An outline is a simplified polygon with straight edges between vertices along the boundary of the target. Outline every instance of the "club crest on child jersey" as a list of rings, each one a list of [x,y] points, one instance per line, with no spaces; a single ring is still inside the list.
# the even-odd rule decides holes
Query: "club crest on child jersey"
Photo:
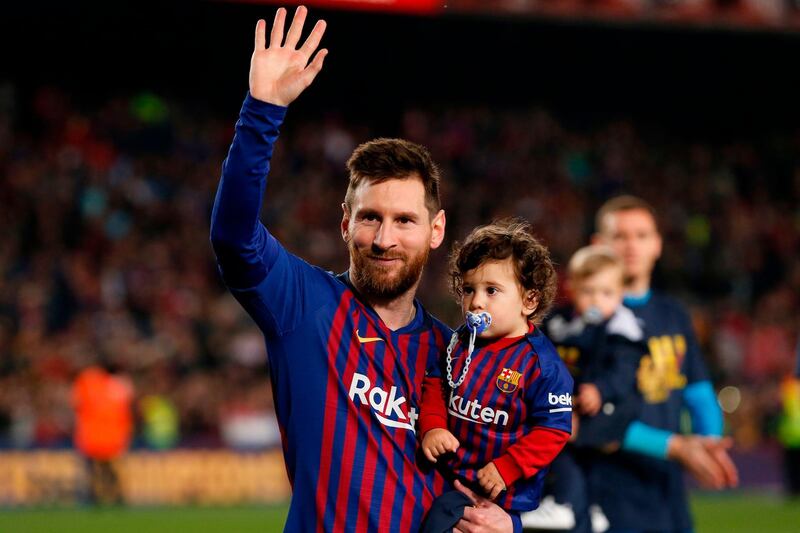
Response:
[[[498,376],[496,382],[497,386],[502,393],[513,393],[518,387],[519,381],[522,375],[521,373],[511,369],[503,368],[503,369]]]

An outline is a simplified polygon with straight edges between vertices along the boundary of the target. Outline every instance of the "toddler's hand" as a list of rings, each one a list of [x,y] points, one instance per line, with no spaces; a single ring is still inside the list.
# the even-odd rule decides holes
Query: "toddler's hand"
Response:
[[[596,385],[589,383],[584,383],[579,386],[578,395],[578,401],[577,401],[580,413],[585,415],[592,416],[596,415],[599,411],[602,405],[602,397],[599,390]]]
[[[438,456],[448,452],[455,452],[460,445],[459,441],[446,429],[437,428],[430,430],[424,435],[421,446],[424,454],[430,461],[435,463]]]
[[[481,486],[488,495],[491,500],[494,500],[501,492],[507,488],[497,468],[493,462],[491,462],[477,472],[478,481]]]
[[[580,420],[579,416],[576,412],[572,412],[572,428],[571,435],[568,442],[573,442],[577,439],[580,427]]]

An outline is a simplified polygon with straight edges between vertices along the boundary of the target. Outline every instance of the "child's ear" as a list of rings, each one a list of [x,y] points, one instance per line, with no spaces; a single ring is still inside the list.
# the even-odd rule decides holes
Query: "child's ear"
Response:
[[[528,316],[534,313],[538,307],[539,301],[539,297],[537,291],[531,289],[526,291],[523,296],[523,310],[525,315]]]

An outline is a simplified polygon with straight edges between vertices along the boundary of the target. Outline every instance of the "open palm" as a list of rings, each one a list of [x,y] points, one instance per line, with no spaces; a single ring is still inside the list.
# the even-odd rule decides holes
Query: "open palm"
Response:
[[[255,35],[255,46],[251,61],[249,83],[251,95],[256,99],[282,106],[286,106],[296,99],[312,82],[321,69],[327,53],[326,49],[319,50],[310,61],[319,44],[326,27],[325,20],[318,21],[302,46],[297,48],[302,32],[307,13],[305,6],[299,6],[296,11],[284,41],[284,29],[287,10],[281,8],[277,11],[270,36],[269,47],[266,47],[266,24],[264,20],[258,20]]]

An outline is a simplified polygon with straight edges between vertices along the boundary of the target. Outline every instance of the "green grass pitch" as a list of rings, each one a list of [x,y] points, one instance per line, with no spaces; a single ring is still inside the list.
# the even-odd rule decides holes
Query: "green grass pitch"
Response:
[[[52,509],[0,510],[0,533],[97,533],[101,532],[128,533],[172,533],[176,531],[204,533],[257,533],[281,531],[287,510],[284,506],[270,507],[192,508],[174,508]],[[764,532],[787,533],[800,531],[800,501],[788,502],[776,496],[746,493],[716,495],[703,494],[692,497],[697,533],[737,533]]]

